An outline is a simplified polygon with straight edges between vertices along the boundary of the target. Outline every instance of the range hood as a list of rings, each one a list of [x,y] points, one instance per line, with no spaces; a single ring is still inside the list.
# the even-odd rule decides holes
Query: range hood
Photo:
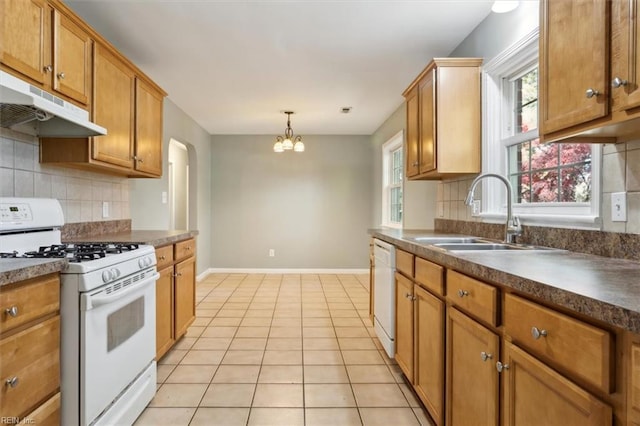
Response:
[[[30,123],[34,124],[38,136],[43,137],[80,138],[91,136],[107,135],[106,129],[91,122],[87,111],[3,71],[0,71],[0,127],[10,127]]]

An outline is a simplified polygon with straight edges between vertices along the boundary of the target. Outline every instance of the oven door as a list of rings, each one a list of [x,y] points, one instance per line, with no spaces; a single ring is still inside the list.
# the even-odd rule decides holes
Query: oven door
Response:
[[[120,284],[130,280],[131,284],[121,287],[115,283],[81,295],[80,364],[80,425],[87,425],[94,421],[155,358],[155,283],[159,275],[155,270],[145,272],[145,278],[135,281],[130,277],[124,280]],[[111,292],[107,295],[107,286]]]

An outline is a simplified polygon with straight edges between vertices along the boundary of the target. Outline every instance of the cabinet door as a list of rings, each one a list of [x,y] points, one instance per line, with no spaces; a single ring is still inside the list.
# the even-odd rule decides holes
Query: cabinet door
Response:
[[[45,83],[45,59],[45,47],[50,34],[46,33],[50,24],[47,14],[47,8],[45,0],[3,0],[0,4],[0,22],[2,26],[2,43],[0,43],[0,60],[3,64],[41,84]]]
[[[162,176],[162,110],[163,96],[141,80],[136,79],[136,110],[135,137],[135,162],[134,166],[136,170],[158,176]]]
[[[444,358],[445,354],[444,337],[445,303],[418,286],[414,284],[414,293],[416,298],[415,309],[415,373],[415,389],[437,425],[443,424],[444,416]]]
[[[195,256],[175,265],[176,276],[175,281],[175,290],[174,294],[175,302],[175,340],[183,335],[195,318]]]
[[[87,33],[69,18],[57,11],[54,11],[54,64],[53,89],[85,105],[89,104],[91,84],[91,64],[92,42]]]
[[[612,12],[611,29],[612,33],[611,72],[612,96],[612,109],[617,111],[624,110],[640,106],[640,55],[638,49],[640,45],[640,34],[638,30],[638,0],[633,0],[611,2]]]
[[[407,128],[406,133],[406,176],[411,177],[419,174],[419,114],[418,93],[418,89],[414,88],[409,94],[406,99],[406,108],[407,120],[406,124]]]
[[[454,308],[449,308],[447,324],[447,379],[446,424],[450,426],[483,425],[498,425],[498,404],[499,400],[498,375],[494,364],[498,360],[499,342],[499,337],[494,333]]]
[[[544,134],[564,129],[606,116],[609,109],[609,34],[610,2],[599,0],[542,0],[541,6],[540,67],[540,132]],[[599,92],[589,98],[588,90]]]
[[[160,276],[156,283],[156,360],[159,360],[173,344],[174,340],[174,320],[173,316],[174,294],[173,266],[169,266],[159,272]]]
[[[413,328],[413,318],[414,314],[413,309],[413,282],[400,274],[395,273],[396,289],[396,309],[395,358],[398,364],[411,383],[414,383],[413,358],[414,347],[413,342],[414,337]]]
[[[627,397],[628,417],[630,424],[636,425],[640,425],[640,342],[633,342],[630,347],[630,372],[628,380],[628,393]]]
[[[505,342],[505,348],[501,363],[506,364],[503,370],[503,378],[504,424],[513,426],[522,425],[534,425],[563,426],[567,425],[598,426],[612,425],[612,411],[610,407],[522,350],[509,342]]]
[[[133,72],[127,65],[101,45],[96,44],[94,59],[94,88],[93,119],[97,124],[106,128],[109,134],[92,138],[92,159],[131,170],[133,166],[132,154],[134,114],[134,91],[135,77]]]
[[[436,160],[437,152],[435,135],[436,131],[435,126],[435,103],[436,99],[435,86],[435,70],[430,70],[423,78],[419,84],[420,125],[419,161],[419,172],[422,174],[436,169]]]

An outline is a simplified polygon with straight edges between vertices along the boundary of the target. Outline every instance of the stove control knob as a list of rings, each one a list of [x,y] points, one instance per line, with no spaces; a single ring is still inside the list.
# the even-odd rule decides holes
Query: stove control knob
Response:
[[[140,258],[138,261],[138,264],[141,269],[145,267],[145,265],[144,258]]]
[[[104,270],[102,274],[102,278],[104,283],[108,283],[109,282],[114,278],[111,270]]]
[[[147,267],[152,265],[153,264],[153,260],[149,257],[147,257],[146,259],[145,257],[145,262]]]
[[[121,274],[120,270],[116,268],[112,268],[111,271],[111,272],[113,275],[114,279],[117,278],[118,278],[122,275]]]

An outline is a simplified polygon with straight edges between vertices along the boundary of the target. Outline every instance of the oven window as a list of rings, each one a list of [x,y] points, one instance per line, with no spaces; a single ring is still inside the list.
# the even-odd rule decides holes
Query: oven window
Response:
[[[108,315],[107,321],[108,333],[108,353],[126,341],[144,326],[144,297],[140,297],[114,312]]]

